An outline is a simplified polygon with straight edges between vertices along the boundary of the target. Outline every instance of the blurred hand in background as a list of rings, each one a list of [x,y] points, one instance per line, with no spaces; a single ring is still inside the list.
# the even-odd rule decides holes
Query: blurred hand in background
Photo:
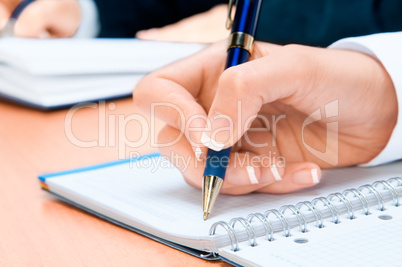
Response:
[[[20,37],[35,38],[58,37],[70,37],[74,35],[78,28],[81,20],[81,11],[78,2],[75,0],[39,0],[30,4],[23,10],[15,24],[14,31],[14,35]],[[11,14],[15,8],[21,1],[11,0],[2,0],[0,3],[0,26],[3,30]]]
[[[20,37],[33,38],[64,37],[73,37],[79,28],[84,16],[77,0],[37,0],[26,7],[19,17],[15,25],[13,35]],[[146,40],[192,42],[211,43],[228,37],[229,31],[225,29],[225,23],[227,12],[227,5],[219,5],[207,11],[184,19],[176,23],[159,28],[139,31],[135,37]],[[4,28],[11,14],[15,8],[21,1],[19,0],[0,0],[0,29]]]
[[[136,37],[142,39],[148,40],[171,41],[193,42],[208,43],[212,43],[227,38],[229,35],[230,31],[225,28],[225,26],[228,9],[228,5],[218,5],[207,11],[184,19],[176,23],[159,28],[155,28],[147,30],[144,30],[137,32]]]

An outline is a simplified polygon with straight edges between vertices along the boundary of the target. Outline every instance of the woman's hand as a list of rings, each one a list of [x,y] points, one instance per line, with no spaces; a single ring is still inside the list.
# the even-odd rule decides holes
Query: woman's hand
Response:
[[[20,37],[35,38],[60,37],[70,37],[74,35],[78,28],[81,20],[81,11],[78,2],[75,0],[38,0],[28,5],[23,11],[16,22],[13,35]],[[3,1],[0,4],[0,26],[3,29],[12,12],[20,1]]]
[[[286,193],[312,186],[321,180],[321,168],[341,167],[365,163],[377,156],[386,145],[396,123],[398,109],[394,86],[387,72],[376,59],[361,53],[341,50],[317,48],[295,45],[279,46],[256,41],[250,62],[224,70],[226,56],[226,42],[220,42],[193,56],[154,72],[143,79],[134,91],[134,104],[147,113],[151,113],[166,122],[166,126],[159,134],[160,151],[178,167],[189,184],[201,188],[204,162],[208,147],[217,150],[233,146],[222,192],[230,194],[242,194],[252,192]]]

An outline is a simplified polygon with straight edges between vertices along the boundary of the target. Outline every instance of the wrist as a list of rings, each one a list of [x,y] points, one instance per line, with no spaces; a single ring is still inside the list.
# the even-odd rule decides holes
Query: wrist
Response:
[[[400,74],[402,70],[402,55],[399,51],[402,43],[402,32],[395,32],[393,33],[384,33],[344,39],[332,44],[331,47],[334,48],[362,52],[373,57],[380,62],[382,66],[386,71],[392,80],[394,90],[393,92],[396,96],[396,101],[400,106],[402,102],[402,77]],[[402,136],[402,116],[397,116],[401,109],[397,107],[395,111],[388,111],[395,113],[389,117],[388,125],[391,135],[387,143],[377,156],[366,164],[364,165],[378,165],[397,160],[402,158],[402,139],[399,137]],[[396,117],[396,123],[392,126],[395,119]]]

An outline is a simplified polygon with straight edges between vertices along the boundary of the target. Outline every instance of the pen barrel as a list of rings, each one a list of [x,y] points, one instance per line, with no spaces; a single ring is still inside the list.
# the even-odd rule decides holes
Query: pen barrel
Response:
[[[227,166],[229,162],[229,157],[231,149],[231,147],[227,148],[220,151],[216,151],[209,149],[208,151],[204,173],[204,177],[208,175],[220,177],[222,180],[225,178],[225,174]]]
[[[256,28],[258,19],[256,19],[258,15],[261,1],[250,0],[246,1],[239,0],[237,5],[236,16],[232,32],[243,32],[253,36]],[[231,148],[228,148],[220,151],[216,151],[209,149],[206,160],[206,164],[204,172],[204,177],[209,176],[216,176],[224,180],[227,166],[228,165]],[[232,47],[228,49],[228,55],[225,68],[226,69],[230,67],[239,65],[246,62],[250,56],[250,52],[243,47]]]
[[[231,35],[229,39],[228,54],[225,69],[241,64],[247,61],[251,52],[258,21],[262,0],[236,0],[236,12]],[[206,220],[211,211],[219,192],[225,178],[226,169],[229,163],[229,158],[231,150],[231,147],[218,151],[216,151],[209,149],[206,160],[206,164],[204,172],[203,187],[203,206],[204,220]],[[230,21],[231,9],[229,12],[229,23]]]
[[[203,177],[209,175],[218,177],[224,180],[225,176],[226,168],[229,162],[229,158],[231,147],[219,151],[215,151],[209,148],[206,160],[206,164]],[[226,68],[227,68],[241,64],[247,61],[250,54],[247,50],[240,48],[235,47],[228,50],[228,55],[226,63]]]
[[[210,175],[211,176],[216,176],[224,180],[225,176],[226,169],[229,162],[229,158],[231,147],[219,151],[215,151],[209,148],[206,160],[206,164],[203,177]],[[247,61],[250,54],[247,50],[240,48],[237,47],[228,49],[228,55],[226,63],[226,68],[227,68],[241,64]]]
[[[248,59],[250,55],[250,53],[246,50],[241,48],[235,47],[234,48],[230,48],[228,51],[228,55],[225,69],[226,69],[233,66],[239,65],[246,62]]]
[[[232,29],[232,33],[241,32],[254,36],[256,31],[258,22],[258,18],[260,11],[262,0],[237,0],[235,17],[233,22]]]

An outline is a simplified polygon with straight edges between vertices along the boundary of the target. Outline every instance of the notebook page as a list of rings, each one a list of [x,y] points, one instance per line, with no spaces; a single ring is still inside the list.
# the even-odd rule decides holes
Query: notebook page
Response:
[[[0,63],[18,69],[21,73],[25,72],[35,75],[63,75],[86,74],[119,73],[148,73],[167,64],[190,55],[204,48],[205,45],[193,43],[178,43],[168,42],[146,41],[134,39],[78,39],[70,38],[64,39],[60,38],[56,39],[35,39],[5,38],[0,40]]]
[[[258,245],[254,247],[250,247],[245,243],[240,244],[240,250],[236,252],[231,251],[229,246],[219,250],[220,255],[239,264],[249,266],[346,266],[399,266],[402,261],[402,255],[400,252],[400,247],[402,239],[402,206],[394,207],[388,206],[386,212],[375,211],[369,216],[361,215],[353,220],[345,221],[339,224],[327,224],[327,227],[319,229],[313,226],[309,227],[310,232],[304,233],[297,233],[289,237],[277,236],[277,239],[271,242],[261,239],[258,240]],[[389,220],[380,220],[379,216],[389,215]]]
[[[125,163],[104,168],[58,176],[46,180],[50,190],[62,195],[67,194],[72,199],[78,199],[87,203],[92,202],[106,210],[110,210],[122,217],[148,225],[152,229],[156,229],[174,236],[179,236],[184,238],[195,239],[208,236],[209,229],[214,222],[223,220],[227,221],[235,217],[244,217],[253,212],[262,212],[288,204],[295,204],[300,201],[310,200],[316,197],[323,196],[352,187],[373,182],[382,178],[395,176],[402,171],[402,163],[391,164],[386,168],[382,167],[366,169],[356,168],[326,172],[322,183],[316,187],[291,194],[284,195],[252,194],[241,196],[234,196],[220,195],[209,220],[205,222],[202,218],[202,200],[200,191],[187,185],[182,178],[180,173],[161,157],[153,157],[146,160]]]

